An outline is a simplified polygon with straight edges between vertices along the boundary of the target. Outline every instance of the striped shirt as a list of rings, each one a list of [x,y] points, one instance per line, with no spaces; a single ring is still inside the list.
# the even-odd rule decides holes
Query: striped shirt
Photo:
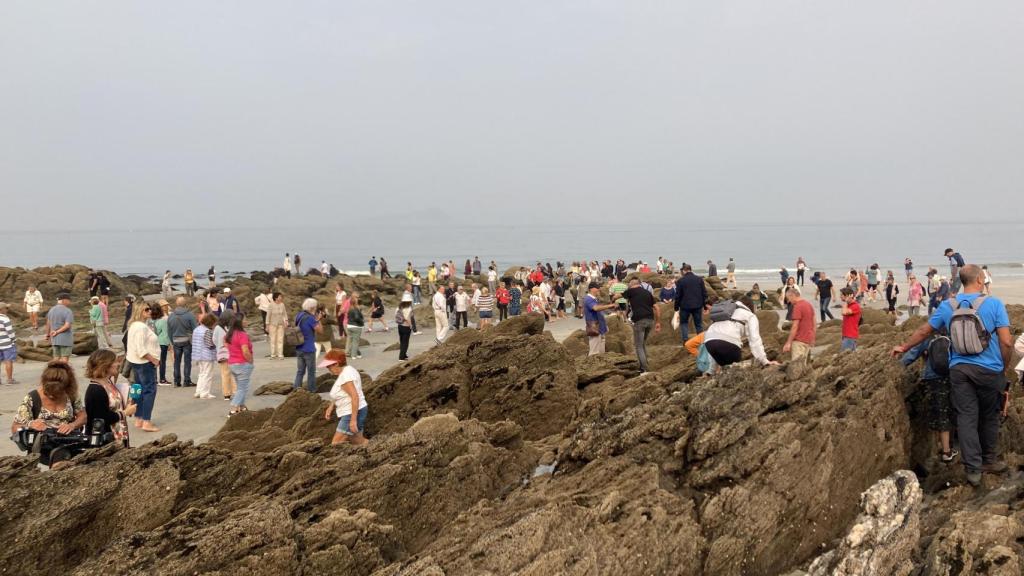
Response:
[[[10,348],[14,345],[16,336],[15,331],[9,318],[7,315],[0,314],[0,349],[6,349]]]
[[[494,302],[494,297],[491,295],[480,295],[477,299],[476,305],[478,310],[485,311],[489,311],[493,310]]]

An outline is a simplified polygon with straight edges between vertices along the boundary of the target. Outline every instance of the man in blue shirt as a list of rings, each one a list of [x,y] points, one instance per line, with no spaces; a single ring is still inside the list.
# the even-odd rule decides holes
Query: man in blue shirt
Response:
[[[316,350],[315,335],[321,333],[323,329],[320,320],[323,314],[318,308],[318,301],[313,298],[307,298],[303,302],[301,311],[296,315],[294,322],[301,332],[303,337],[303,343],[296,347],[297,371],[293,385],[294,389],[301,388],[303,376],[307,375],[307,387],[309,391],[316,393]]]
[[[368,263],[370,271],[370,276],[372,277],[376,275],[376,269],[378,265],[378,261],[376,260],[375,256],[371,256],[371,258]]]
[[[999,425],[1005,378],[1004,374],[1010,362],[1012,350],[1008,315],[1004,304],[996,298],[988,296],[976,310],[985,330],[991,335],[987,348],[978,354],[964,355],[950,348],[950,379],[960,445],[968,482],[975,486],[980,485],[982,472],[1000,473],[1006,470],[1006,464],[998,460],[997,451]],[[893,349],[894,356],[900,356],[932,335],[936,330],[948,329],[955,309],[972,304],[980,297],[984,286],[984,278],[980,266],[967,265],[959,269],[959,277],[964,292],[941,303],[928,322],[916,331],[906,343]]]
[[[596,323],[598,330],[598,335],[588,335],[589,355],[593,355],[605,352],[605,340],[608,329],[603,311],[617,308],[617,304],[613,302],[599,305],[599,296],[602,286],[601,282],[590,282],[588,294],[584,298],[583,306],[585,323],[589,327]]]

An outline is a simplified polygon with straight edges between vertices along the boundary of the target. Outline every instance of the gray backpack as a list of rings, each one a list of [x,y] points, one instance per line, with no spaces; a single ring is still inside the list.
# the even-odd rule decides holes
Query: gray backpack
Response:
[[[712,305],[709,315],[712,322],[725,321],[733,321],[742,324],[746,324],[744,320],[733,319],[734,314],[738,308],[736,301],[725,299],[727,300],[721,300]]]
[[[953,314],[949,324],[949,339],[953,351],[960,355],[976,355],[986,351],[991,337],[977,313],[985,300],[986,296],[980,296],[972,302],[966,301],[960,302],[952,301]]]

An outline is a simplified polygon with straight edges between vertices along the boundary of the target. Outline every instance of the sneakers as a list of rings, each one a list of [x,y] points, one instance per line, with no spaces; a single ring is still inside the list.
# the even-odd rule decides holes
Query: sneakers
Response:
[[[204,394],[206,395],[198,396],[197,395],[198,398],[203,399],[214,399],[217,397],[211,394]]]
[[[170,382],[162,381],[157,383],[157,385],[161,387],[168,387],[173,386]]]
[[[422,332],[418,331],[414,332],[413,331],[412,335],[422,335]]]
[[[950,463],[954,462],[959,455],[959,452],[955,449],[951,449],[951,452],[940,452],[940,458],[943,463]]]

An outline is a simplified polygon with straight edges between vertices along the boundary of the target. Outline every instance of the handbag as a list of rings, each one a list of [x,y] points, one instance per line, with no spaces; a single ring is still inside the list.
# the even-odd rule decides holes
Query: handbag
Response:
[[[600,323],[596,321],[586,321],[586,335],[589,337],[593,337],[600,336]]]

